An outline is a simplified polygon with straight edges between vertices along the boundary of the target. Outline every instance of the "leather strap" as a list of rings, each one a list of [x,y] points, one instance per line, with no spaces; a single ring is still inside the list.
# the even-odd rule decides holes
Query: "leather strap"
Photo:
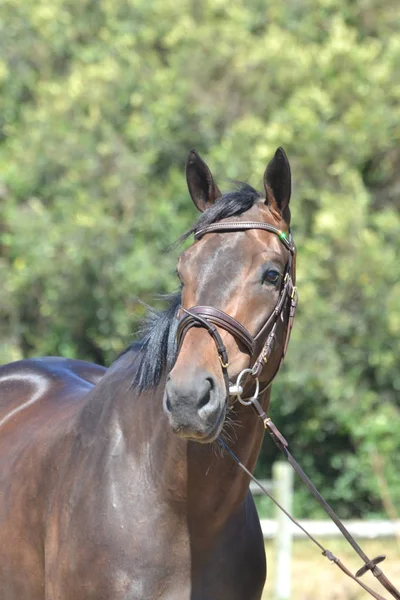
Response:
[[[273,233],[277,235],[288,250],[293,254],[295,253],[295,247],[290,235],[289,236],[281,230],[269,224],[263,222],[241,221],[219,221],[221,222],[211,224],[196,231],[194,235],[196,240],[201,239],[205,233],[220,232],[239,231],[259,229]]]
[[[227,395],[228,397],[230,383],[227,368],[229,364],[228,354],[227,353],[226,348],[216,327],[205,319],[199,314],[194,314],[182,307],[180,309],[188,315],[180,321],[177,334],[178,338],[178,350],[184,338],[184,337],[189,329],[194,326],[203,327],[207,330],[214,340],[216,344],[217,350],[219,356],[224,379]]]
[[[243,344],[250,355],[253,355],[255,350],[255,343],[253,337],[244,326],[231,316],[219,309],[209,306],[196,306],[188,310],[180,322],[178,329],[178,344],[181,337],[181,331],[185,326],[187,321],[190,321],[192,315],[200,316],[210,322],[224,329],[239,340]]]

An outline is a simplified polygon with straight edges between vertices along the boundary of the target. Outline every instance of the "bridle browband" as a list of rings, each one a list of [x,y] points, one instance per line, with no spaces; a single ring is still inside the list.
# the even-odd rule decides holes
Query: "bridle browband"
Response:
[[[202,228],[195,232],[194,236],[197,241],[209,233],[218,233],[259,229],[264,230],[277,235],[284,246],[289,252],[289,256],[285,269],[282,286],[277,303],[266,321],[256,335],[254,336],[238,321],[220,309],[209,306],[195,306],[189,309],[181,308],[184,315],[180,321],[177,332],[178,348],[182,345],[185,336],[192,327],[203,327],[209,332],[216,345],[228,395],[235,395],[240,399],[242,388],[240,384],[243,375],[251,372],[258,386],[258,380],[272,352],[274,346],[279,318],[283,321],[285,309],[289,304],[289,313],[284,343],[279,365],[263,391],[269,387],[277,374],[282,363],[286,352],[294,319],[297,302],[297,292],[295,286],[295,258],[296,250],[291,233],[287,234],[279,229],[267,223],[255,221],[221,221]],[[249,354],[251,367],[240,374],[236,386],[230,384],[227,370],[229,365],[228,353],[217,328],[221,328],[230,333],[245,350]],[[256,350],[265,338],[265,343],[256,357]]]

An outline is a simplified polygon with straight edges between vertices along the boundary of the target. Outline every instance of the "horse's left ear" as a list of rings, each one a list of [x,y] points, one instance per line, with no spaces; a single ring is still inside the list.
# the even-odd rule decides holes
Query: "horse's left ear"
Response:
[[[279,147],[276,151],[274,157],[268,165],[264,174],[264,184],[266,195],[266,204],[271,206],[271,208],[280,213],[285,221],[289,224],[290,218],[289,204],[291,193],[291,172],[289,162],[283,148]]]
[[[186,166],[186,177],[189,190],[193,202],[199,211],[203,212],[208,208],[213,205],[221,193],[214,181],[212,174],[206,163],[203,161],[195,150],[191,150],[188,156]]]

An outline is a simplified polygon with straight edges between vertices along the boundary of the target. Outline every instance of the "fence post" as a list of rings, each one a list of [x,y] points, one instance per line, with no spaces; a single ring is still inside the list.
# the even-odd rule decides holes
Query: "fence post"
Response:
[[[291,523],[287,517],[276,506],[276,512],[275,516],[277,523],[277,531],[275,541],[275,600],[290,600],[291,590],[291,563],[292,541],[292,530]],[[293,471],[287,462],[277,461],[273,466],[274,495],[276,499],[287,511],[291,512],[292,508],[293,486]]]

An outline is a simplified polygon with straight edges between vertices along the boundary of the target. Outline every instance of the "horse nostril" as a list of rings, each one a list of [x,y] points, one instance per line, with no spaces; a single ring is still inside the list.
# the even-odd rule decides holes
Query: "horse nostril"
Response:
[[[215,382],[213,378],[211,377],[207,377],[206,380],[209,384],[210,386],[210,390],[213,390],[215,386]]]
[[[198,403],[198,410],[199,410],[208,404],[210,400],[210,395],[211,390],[209,389],[204,392],[204,393],[200,398],[199,402]]]
[[[165,405],[168,412],[171,413],[172,409],[171,403],[169,398],[167,394],[166,399]]]
[[[205,379],[205,383],[203,392],[199,399],[197,408],[200,410],[204,407],[210,402],[211,398],[211,393],[215,386],[214,381],[212,378],[209,377]]]

